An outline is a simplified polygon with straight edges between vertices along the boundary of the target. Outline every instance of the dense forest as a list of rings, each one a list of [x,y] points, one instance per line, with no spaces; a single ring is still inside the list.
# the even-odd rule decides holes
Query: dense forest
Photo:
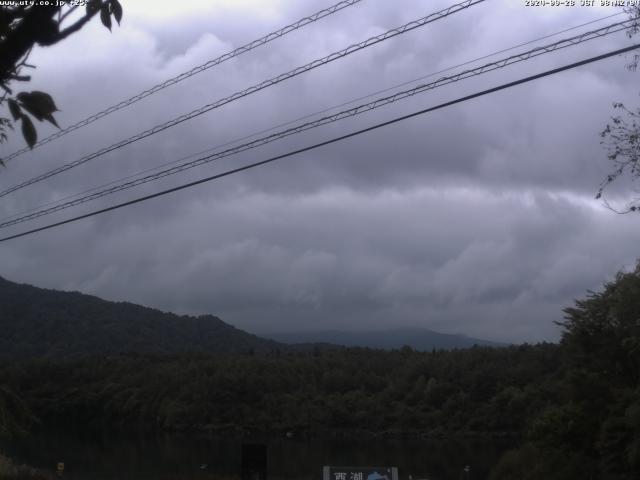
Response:
[[[559,348],[553,344],[500,349],[480,348],[450,352],[422,353],[407,349],[391,352],[364,349],[279,355],[207,355],[147,356],[135,355],[65,362],[34,361],[21,364],[5,364],[0,370],[2,381],[21,396],[46,425],[61,421],[68,426],[126,428],[189,430],[197,429],[234,432],[253,431],[346,432],[393,433],[431,435],[480,432],[501,435],[521,432],[525,418],[548,405],[555,395],[553,382],[557,363],[561,361]],[[548,391],[530,387],[533,378],[549,385]]]
[[[380,435],[437,437],[450,436],[514,436],[522,447],[506,454],[493,471],[493,479],[640,479],[640,265],[632,272],[619,274],[616,279],[566,310],[561,343],[501,347],[477,347],[462,350],[419,352],[408,347],[390,352],[361,348],[294,351],[277,349],[236,353],[118,354],[66,359],[39,358],[0,363],[0,428],[6,432],[59,426],[93,429],[198,431],[238,435],[257,431],[277,434],[290,431],[298,435]]]

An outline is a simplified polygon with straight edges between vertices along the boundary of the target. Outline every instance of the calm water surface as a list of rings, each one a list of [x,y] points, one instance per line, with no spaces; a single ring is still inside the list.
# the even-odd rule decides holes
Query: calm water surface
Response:
[[[505,451],[512,447],[513,443],[491,440],[454,440],[316,439],[258,438],[235,440],[170,435],[157,437],[105,437],[71,435],[60,432],[52,434],[41,434],[30,439],[0,445],[1,450],[18,462],[53,471],[57,462],[65,462],[64,480],[234,480],[240,478],[241,449],[242,443],[265,443],[268,448],[268,480],[280,480],[297,479],[320,480],[322,465],[385,465],[398,467],[400,480],[424,478],[435,480],[486,479],[491,468]],[[467,464],[472,468],[468,476],[463,470]]]

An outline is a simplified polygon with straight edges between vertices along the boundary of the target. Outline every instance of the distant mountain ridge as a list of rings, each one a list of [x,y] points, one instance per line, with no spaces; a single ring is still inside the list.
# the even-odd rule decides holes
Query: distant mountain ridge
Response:
[[[214,353],[265,353],[277,351],[308,351],[314,349],[333,349],[339,346],[387,349],[400,348],[406,344],[417,350],[465,348],[475,345],[500,346],[504,344],[458,335],[444,334],[421,328],[399,328],[390,330],[361,332],[332,330],[312,333],[283,333],[258,336],[239,329],[212,315],[182,316],[126,302],[111,302],[91,295],[47,289],[12,282],[0,277],[0,360],[39,358],[70,359],[92,356],[137,353],[143,354]]]
[[[125,302],[112,302],[77,292],[67,292],[38,288],[30,285],[14,283],[0,277],[0,359],[39,358],[75,358],[87,356],[129,353],[173,354],[183,352],[267,352],[288,347],[274,341],[261,338],[238,329],[211,315],[197,316],[182,316]]]
[[[262,336],[287,344],[309,343],[325,343],[353,347],[364,347],[384,349],[398,349],[406,345],[418,350],[425,351],[436,349],[468,348],[475,345],[484,346],[507,346],[507,344],[470,337],[458,334],[446,334],[419,327],[403,327],[399,328],[371,331],[329,330],[325,331],[266,334]]]

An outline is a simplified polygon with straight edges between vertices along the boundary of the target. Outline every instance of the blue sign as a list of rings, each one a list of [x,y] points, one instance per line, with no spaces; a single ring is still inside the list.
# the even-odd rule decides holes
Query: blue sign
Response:
[[[323,466],[323,480],[398,480],[398,474],[397,467],[373,467],[369,466],[363,467],[349,467]]]

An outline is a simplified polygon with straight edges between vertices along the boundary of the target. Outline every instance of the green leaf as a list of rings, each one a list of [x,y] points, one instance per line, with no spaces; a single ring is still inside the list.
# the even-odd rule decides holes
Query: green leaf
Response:
[[[40,121],[44,120],[44,115],[42,115],[39,111],[35,110],[28,106],[22,103],[22,107],[28,112],[32,115],[38,120]],[[23,117],[26,115],[22,115]]]
[[[119,26],[122,18],[123,12],[123,11],[122,7],[118,0],[111,0],[110,5],[110,6],[111,11]]]
[[[40,121],[46,120],[55,125],[58,126],[52,115],[52,113],[58,110],[51,96],[45,92],[37,91],[33,91],[31,92],[21,92],[17,97],[20,102],[22,107]]]
[[[13,99],[9,98],[8,100],[8,104],[10,112],[14,120],[18,120],[22,115],[22,113],[19,104]]]
[[[22,117],[22,132],[25,140],[31,149],[37,141],[37,133],[35,128],[31,120],[28,116],[24,115]]]
[[[31,98],[40,105],[43,111],[50,113],[58,111],[58,109],[54,101],[50,95],[44,92],[40,91],[31,91]]]
[[[43,118],[58,128],[60,128],[52,114],[45,114]]]
[[[109,5],[105,3],[105,4],[102,5],[100,12],[100,17],[103,24],[106,27],[111,31],[111,20],[110,16]]]
[[[89,0],[86,5],[86,13],[87,15],[91,15],[98,11],[101,5],[101,0]]]

